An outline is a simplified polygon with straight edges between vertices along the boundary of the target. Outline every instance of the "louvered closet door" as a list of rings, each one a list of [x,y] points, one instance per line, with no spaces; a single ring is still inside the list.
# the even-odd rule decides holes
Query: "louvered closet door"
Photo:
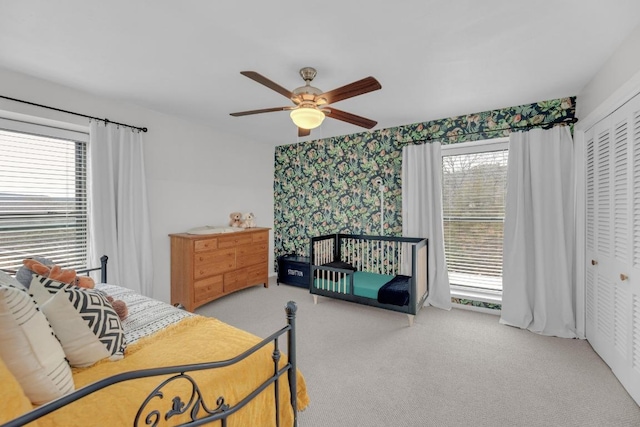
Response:
[[[640,94],[613,114],[593,127],[585,134],[586,148],[586,240],[587,249],[586,286],[586,335],[588,340],[636,401],[640,403]]]

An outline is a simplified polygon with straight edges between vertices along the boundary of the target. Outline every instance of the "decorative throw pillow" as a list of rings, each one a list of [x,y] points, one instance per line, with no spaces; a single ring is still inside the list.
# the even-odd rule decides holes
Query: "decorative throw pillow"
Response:
[[[0,271],[0,356],[15,378],[20,384],[25,393],[32,403],[39,405],[60,397],[74,390],[74,384],[70,368],[61,346],[44,314],[40,311],[32,298],[14,278]]]
[[[69,288],[73,285],[62,283],[35,273],[33,273],[29,288],[29,292],[40,307],[46,303],[50,299],[59,291],[63,289]]]
[[[86,367],[106,358],[112,361],[122,359],[126,347],[122,325],[118,315],[105,296],[101,293],[93,290],[76,288],[66,288],[59,291],[41,306],[42,311],[50,322],[61,344],[69,363],[74,367]],[[31,286],[38,286],[34,280]]]
[[[43,305],[52,297],[61,290],[68,289],[76,289],[83,290],[86,288],[80,288],[76,285],[64,283],[34,273],[30,284],[29,291],[39,306]],[[95,289],[91,290],[100,293],[106,298],[107,294],[102,291]]]

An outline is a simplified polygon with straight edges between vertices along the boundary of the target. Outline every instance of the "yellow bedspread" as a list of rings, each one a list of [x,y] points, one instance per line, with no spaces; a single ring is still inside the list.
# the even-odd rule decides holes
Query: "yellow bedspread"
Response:
[[[217,320],[200,316],[195,316],[186,319],[132,345],[127,349],[124,359],[114,362],[105,361],[88,368],[74,369],[74,380],[77,389],[106,377],[124,372],[147,368],[226,360],[239,354],[260,341],[258,337]],[[121,426],[132,425],[138,409],[148,394],[167,376],[134,380],[114,385],[88,396],[38,420],[38,426]],[[272,357],[273,345],[269,345],[239,364],[211,371],[190,372],[203,394],[205,404],[211,409],[215,408],[218,397],[223,397],[227,404],[233,405],[243,398],[273,373],[274,368]],[[228,425],[241,427],[252,426],[275,426],[274,386],[270,386],[247,406],[229,418]],[[164,398],[158,398],[150,405],[150,409],[159,409],[162,414],[159,425],[173,425],[189,421],[189,413],[164,420],[164,415],[171,407],[171,400],[179,393],[184,401],[191,394],[180,394],[178,390],[191,390],[184,379],[165,390]],[[293,420],[287,374],[281,377],[279,389],[281,426],[292,426]],[[297,405],[299,410],[305,409],[309,401],[303,376],[297,373]],[[286,340],[280,339],[282,354],[280,365],[286,364]],[[145,425],[144,416],[140,425]]]

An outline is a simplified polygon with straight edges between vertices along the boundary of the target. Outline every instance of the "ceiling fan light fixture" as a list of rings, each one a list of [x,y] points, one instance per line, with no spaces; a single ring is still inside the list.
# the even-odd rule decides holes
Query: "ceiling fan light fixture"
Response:
[[[331,104],[383,88],[376,79],[370,76],[335,89],[325,92],[311,85],[311,81],[316,77],[316,70],[310,67],[306,67],[299,71],[306,84],[291,91],[285,88],[254,71],[241,71],[241,74],[270,89],[289,99],[296,106],[267,108],[230,113],[235,117],[280,111],[290,111],[291,119],[298,128],[298,136],[308,136],[311,130],[318,127],[322,124],[325,117],[362,127],[371,130],[378,122],[333,108]]]
[[[318,109],[313,107],[300,107],[291,111],[290,116],[295,125],[300,128],[305,129],[312,129],[316,128],[321,125],[325,117],[324,113]]]

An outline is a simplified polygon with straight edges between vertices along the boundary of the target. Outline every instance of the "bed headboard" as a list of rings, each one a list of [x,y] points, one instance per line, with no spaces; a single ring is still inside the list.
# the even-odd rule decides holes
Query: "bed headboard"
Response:
[[[104,254],[100,259],[101,264],[100,267],[97,267],[80,270],[77,271],[77,274],[90,275],[91,272],[100,270],[100,283],[107,283],[107,268],[108,256]]]
[[[100,270],[100,283],[107,283],[107,268],[108,256],[104,254],[100,259],[101,264],[100,267],[89,268],[85,269],[77,270],[76,273],[81,275],[85,275],[89,276],[91,272]],[[16,270],[4,269],[0,269],[4,272],[13,276],[15,276],[17,272]]]

